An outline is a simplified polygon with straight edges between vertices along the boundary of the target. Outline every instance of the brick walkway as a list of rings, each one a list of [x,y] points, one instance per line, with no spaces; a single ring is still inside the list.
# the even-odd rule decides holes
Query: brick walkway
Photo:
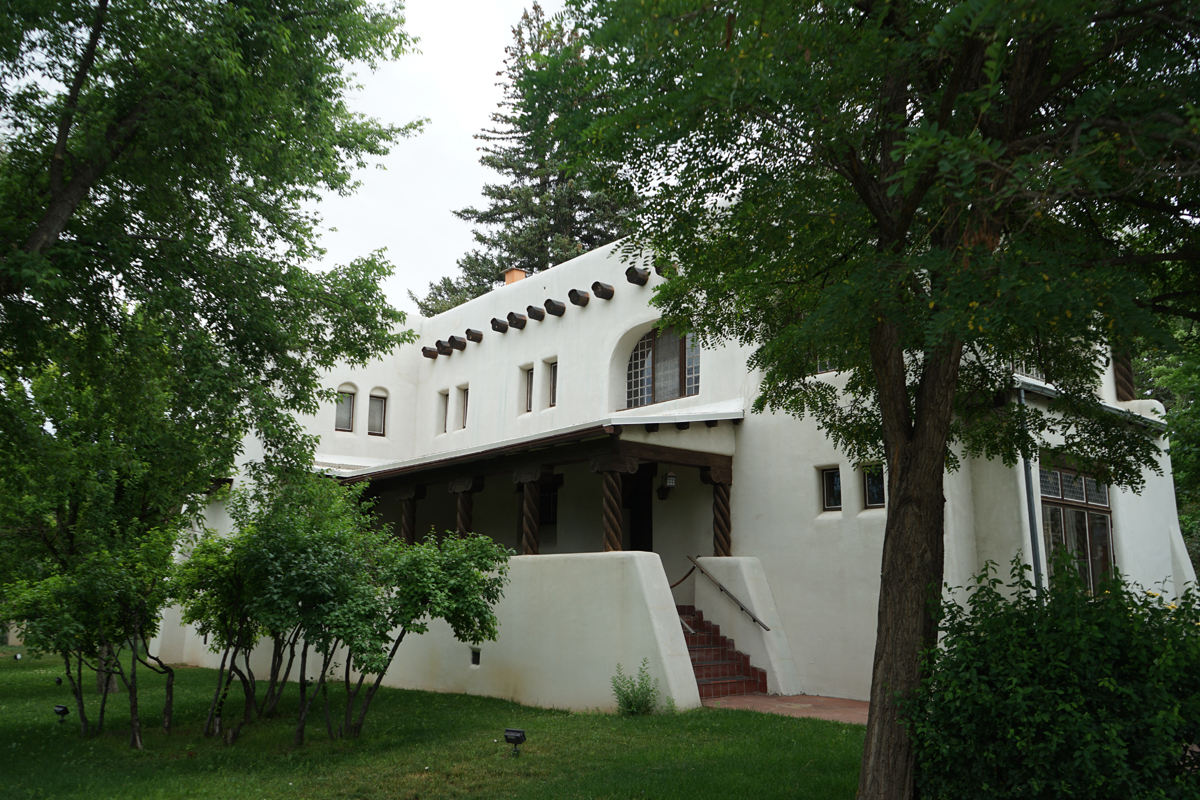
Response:
[[[834,721],[866,725],[867,721],[869,702],[829,697],[803,695],[793,696],[776,696],[756,694],[705,699],[701,701],[704,706],[714,708],[744,709],[797,717],[811,717]]]

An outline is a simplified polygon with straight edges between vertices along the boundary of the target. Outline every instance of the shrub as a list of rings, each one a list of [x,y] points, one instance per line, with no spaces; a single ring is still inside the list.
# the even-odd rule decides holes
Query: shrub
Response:
[[[968,590],[965,607],[949,601],[942,605],[942,645],[925,653],[926,676],[917,694],[904,703],[916,754],[918,786],[924,798],[1195,798],[1200,796],[1200,757],[1191,745],[1200,742],[1200,600],[1192,588],[1175,601],[1123,582],[1119,575],[1104,583],[1092,597],[1068,559],[1055,562],[1054,585],[1039,603],[1021,565],[1014,560],[1011,581],[1005,586],[989,563]]]
[[[651,679],[648,672],[648,659],[643,658],[636,677],[624,675],[620,664],[617,665],[617,673],[612,679],[612,685],[618,704],[618,712],[624,715],[646,715],[654,713],[658,705],[659,692],[657,679]]]

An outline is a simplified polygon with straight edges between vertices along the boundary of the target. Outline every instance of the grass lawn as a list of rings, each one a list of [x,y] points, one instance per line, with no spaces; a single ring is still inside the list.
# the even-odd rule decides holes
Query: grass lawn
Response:
[[[582,798],[854,798],[864,727],[732,710],[708,709],[643,718],[539,709],[490,698],[383,689],[374,702],[361,740],[329,741],[320,715],[309,725],[307,745],[292,751],[293,721],[288,717],[248,725],[232,748],[199,732],[215,680],[215,671],[183,667],[177,671],[174,732],[168,737],[160,729],[162,679],[139,670],[144,686],[140,699],[146,750],[129,750],[127,694],[110,696],[105,733],[97,739],[81,740],[69,687],[54,684],[63,666],[53,658],[13,660],[21,648],[0,647],[0,796],[7,798],[128,798],[132,800],[199,798],[250,800],[261,798],[451,798],[463,797]],[[519,758],[510,758],[502,734],[505,727],[524,728],[529,738]],[[59,724],[51,709],[59,702],[72,708],[66,723]],[[230,697],[240,709],[240,691]],[[91,694],[89,715],[99,699]]]

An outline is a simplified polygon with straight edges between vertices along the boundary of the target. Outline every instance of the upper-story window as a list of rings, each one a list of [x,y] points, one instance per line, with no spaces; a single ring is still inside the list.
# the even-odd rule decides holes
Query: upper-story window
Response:
[[[671,327],[663,330],[652,330],[639,340],[631,352],[627,369],[627,409],[698,394],[700,375],[700,350],[693,333],[680,338]]]
[[[386,432],[386,419],[387,397],[381,390],[373,390],[369,398],[368,421],[368,435],[384,436]]]
[[[353,431],[354,407],[355,393],[350,391],[339,391],[336,407],[335,426],[335,430],[340,431]]]
[[[1042,499],[1042,521],[1048,554],[1058,550],[1065,550],[1073,557],[1082,578],[1094,592],[1102,579],[1109,574],[1114,564],[1112,521],[1108,488],[1093,477],[1070,469],[1056,468],[1040,468],[1040,491]]]

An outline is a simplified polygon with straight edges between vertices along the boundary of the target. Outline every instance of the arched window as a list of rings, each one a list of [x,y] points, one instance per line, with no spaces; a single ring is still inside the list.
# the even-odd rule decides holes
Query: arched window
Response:
[[[699,390],[699,347],[691,333],[682,338],[669,328],[662,330],[652,330],[639,340],[632,350],[627,367],[627,409],[698,394]]]

